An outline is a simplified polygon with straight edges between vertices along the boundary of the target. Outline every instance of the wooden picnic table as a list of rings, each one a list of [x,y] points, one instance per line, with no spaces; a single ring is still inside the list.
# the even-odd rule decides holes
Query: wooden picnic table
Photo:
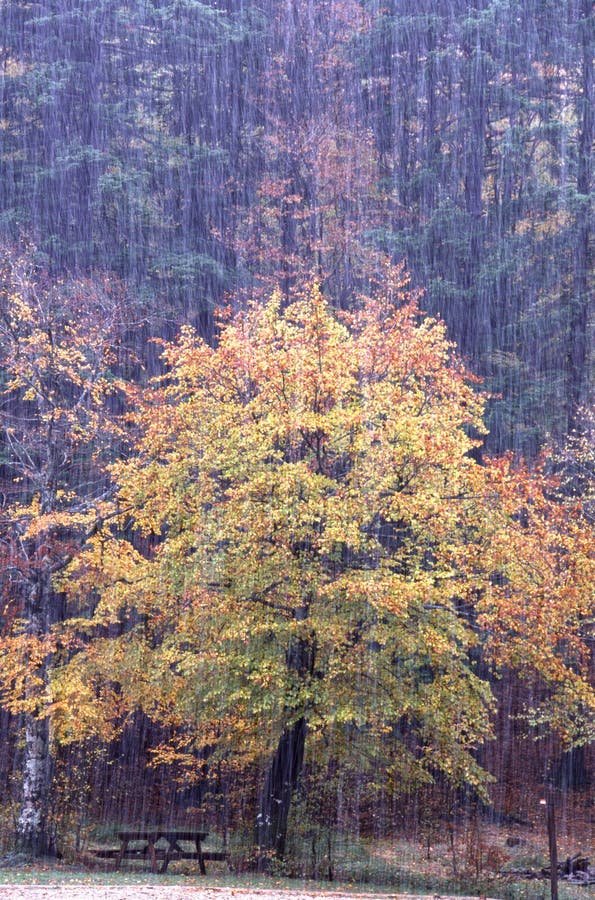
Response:
[[[197,859],[201,875],[207,875],[204,862],[205,857],[202,851],[201,842],[208,836],[207,832],[198,831],[194,829],[181,829],[165,827],[150,827],[119,831],[117,835],[121,843],[116,859],[116,870],[120,868],[123,859],[148,854],[152,872],[166,873],[170,859]],[[186,851],[179,845],[181,841],[194,843],[195,851]],[[144,841],[144,847],[139,850],[129,850],[129,843]],[[162,850],[156,848],[156,844],[160,840],[164,840],[168,846]],[[223,854],[208,854],[212,858],[223,856]],[[157,859],[163,859],[162,865],[159,869]]]

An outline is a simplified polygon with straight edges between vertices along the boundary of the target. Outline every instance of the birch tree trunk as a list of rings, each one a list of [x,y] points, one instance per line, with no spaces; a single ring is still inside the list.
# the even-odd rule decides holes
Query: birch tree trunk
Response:
[[[51,776],[51,762],[49,748],[49,724],[47,718],[39,719],[27,714],[25,726],[25,756],[23,765],[21,806],[17,824],[17,841],[19,849],[34,857],[51,855],[54,850],[48,830],[49,789]]]
[[[47,717],[39,717],[33,712],[25,714],[25,740],[21,790],[21,805],[16,828],[17,844],[20,850],[33,857],[53,854],[54,850],[48,827],[49,800],[52,772],[49,725]],[[49,573],[41,573],[39,579],[30,587],[26,608],[27,634],[34,639],[41,639],[48,633],[51,609],[51,577]],[[41,674],[44,681],[47,677],[47,664],[44,664]]]

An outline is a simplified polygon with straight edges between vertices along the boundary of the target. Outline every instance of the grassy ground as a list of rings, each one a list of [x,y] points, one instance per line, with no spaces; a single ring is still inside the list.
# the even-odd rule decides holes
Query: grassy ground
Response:
[[[113,862],[97,864],[89,851],[92,845],[113,844],[113,837],[104,830],[96,834],[85,855],[71,853],[64,863],[0,869],[0,884],[124,885],[189,886],[229,888],[230,893],[238,889],[285,891],[314,890],[385,894],[405,893],[445,897],[459,895],[501,898],[505,900],[547,900],[550,883],[546,880],[525,880],[505,875],[507,870],[518,868],[538,869],[547,864],[547,837],[538,811],[535,821],[525,826],[495,826],[480,820],[452,829],[441,821],[415,838],[396,836],[392,839],[356,841],[349,837],[310,832],[302,837],[300,845],[291,847],[287,867],[276,874],[260,877],[242,870],[246,862],[242,855],[242,841],[230,851],[236,874],[230,873],[225,862],[207,861],[207,877],[201,877],[193,861],[172,862],[166,875],[151,875],[141,861],[129,861],[122,871],[114,872]],[[592,822],[590,810],[585,805],[560,815],[558,845],[560,860],[577,852],[592,853]],[[592,894],[589,888],[559,882],[560,900],[587,900]],[[333,882],[328,881],[329,868],[333,875]]]
[[[257,876],[250,873],[231,874],[222,863],[208,863],[208,875],[202,878],[193,862],[172,863],[166,875],[152,875],[134,861],[117,873],[106,866],[90,868],[77,863],[63,864],[43,863],[0,870],[0,886],[7,884],[36,885],[154,885],[163,888],[176,885],[227,888],[232,892],[239,889],[259,889],[281,891],[314,890],[382,894],[404,893],[447,897],[461,895],[489,896],[511,900],[545,900],[549,895],[549,884],[546,880],[530,881],[509,878],[485,868],[473,874],[459,862],[461,869],[455,877],[452,870],[452,848],[448,843],[425,846],[408,841],[371,842],[366,845],[336,847],[336,879],[331,882],[321,879],[289,878],[282,875]],[[540,865],[545,860],[529,848],[523,847],[514,851],[505,865]],[[560,882],[560,900],[588,900],[589,889]]]

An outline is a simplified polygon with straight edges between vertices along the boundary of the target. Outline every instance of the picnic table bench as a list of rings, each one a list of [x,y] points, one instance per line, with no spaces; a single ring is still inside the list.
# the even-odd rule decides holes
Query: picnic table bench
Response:
[[[166,872],[170,861],[181,859],[197,859],[201,875],[206,875],[205,860],[227,860],[227,854],[223,852],[207,851],[202,850],[201,842],[207,837],[209,833],[191,829],[181,829],[166,827],[150,827],[129,829],[118,831],[117,836],[120,842],[120,847],[94,851],[97,857],[106,859],[115,858],[115,870],[119,869],[124,859],[149,859],[152,872],[161,874]],[[193,844],[193,850],[188,850],[181,846],[180,842]],[[166,846],[159,847],[155,845],[162,840]],[[131,844],[142,844],[131,848]],[[157,866],[160,860],[161,866]]]

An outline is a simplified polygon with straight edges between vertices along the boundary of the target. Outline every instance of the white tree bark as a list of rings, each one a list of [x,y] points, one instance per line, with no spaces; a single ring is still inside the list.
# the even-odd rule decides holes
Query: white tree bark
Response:
[[[48,812],[51,777],[51,759],[49,737],[49,720],[45,717],[41,718],[32,713],[25,713],[25,740],[21,790],[21,805],[17,823],[16,835],[19,849],[34,857],[51,854],[53,850],[52,843],[48,830]],[[40,638],[47,634],[49,625],[49,606],[51,598],[50,575],[44,572],[39,580],[30,587],[26,611],[27,619],[26,631],[33,637]]]
[[[25,729],[25,756],[23,764],[21,806],[17,824],[18,848],[34,856],[42,856],[52,852],[51,842],[48,832],[48,809],[50,774],[49,725],[47,719],[39,719],[27,714]]]

